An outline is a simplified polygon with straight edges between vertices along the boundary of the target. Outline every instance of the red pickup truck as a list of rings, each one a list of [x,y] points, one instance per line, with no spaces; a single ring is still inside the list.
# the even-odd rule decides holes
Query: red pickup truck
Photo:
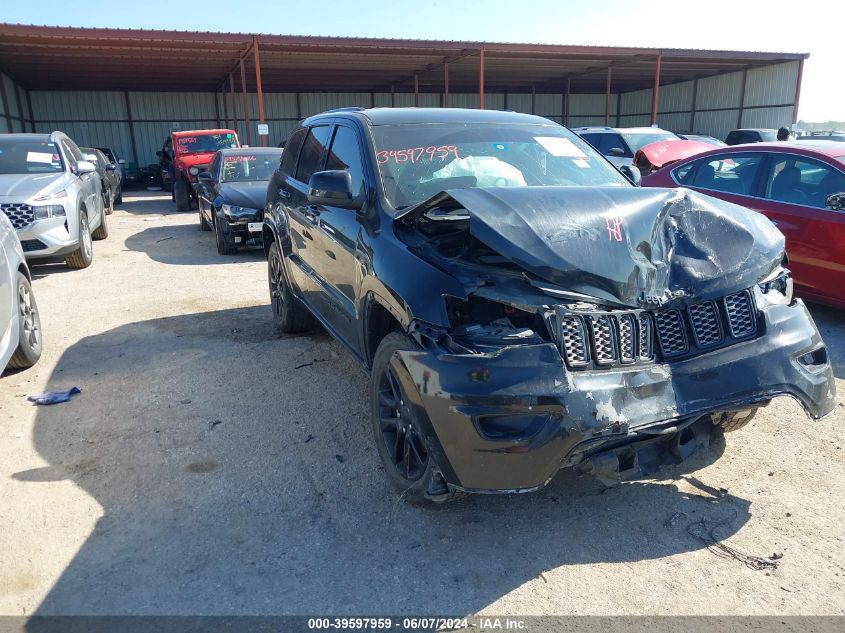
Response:
[[[172,198],[176,205],[178,211],[189,211],[198,198],[196,189],[197,176],[200,172],[208,169],[209,163],[215,152],[221,149],[241,147],[236,131],[229,129],[208,129],[205,130],[171,132],[169,153],[171,158],[168,171],[172,188]]]

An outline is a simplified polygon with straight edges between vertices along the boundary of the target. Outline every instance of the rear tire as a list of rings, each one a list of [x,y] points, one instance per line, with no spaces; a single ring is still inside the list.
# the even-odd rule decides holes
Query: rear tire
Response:
[[[429,505],[451,500],[456,494],[448,488],[429,449],[416,412],[390,363],[395,351],[419,351],[419,346],[405,334],[393,331],[381,341],[375,355],[368,386],[371,409],[371,425],[377,449],[387,475],[391,482],[401,494],[401,499],[414,505]]]
[[[19,325],[19,343],[15,352],[9,361],[8,367],[14,369],[23,369],[33,366],[40,358],[42,351],[42,342],[40,318],[31,283],[23,273],[17,272],[17,290]]]
[[[714,425],[718,426],[724,433],[734,432],[747,425],[755,417],[756,409],[745,409],[747,410],[722,412],[721,414],[714,414],[712,417]]]
[[[123,203],[122,190],[122,185],[121,188],[118,194],[115,198],[113,203],[114,205],[118,205]]]
[[[277,242],[273,241],[268,252],[268,277],[274,328],[278,335],[305,332],[315,327],[316,321],[308,310],[293,294],[288,286],[283,267],[282,255]]]
[[[189,211],[191,206],[190,195],[187,183],[181,180],[178,181],[173,184],[173,198],[176,204],[177,211],[182,212]]]
[[[66,257],[65,263],[69,268],[76,269],[80,269],[87,268],[92,263],[93,257],[93,251],[92,238],[88,221],[87,215],[84,210],[79,210],[79,245],[78,249]]]
[[[101,216],[101,221],[100,225],[97,229],[92,232],[92,237],[96,240],[102,240],[107,238],[109,234],[108,223],[108,213],[104,210]]]

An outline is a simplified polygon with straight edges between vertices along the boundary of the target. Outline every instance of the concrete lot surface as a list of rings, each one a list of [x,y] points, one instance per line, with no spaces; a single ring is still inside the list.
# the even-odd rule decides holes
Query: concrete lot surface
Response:
[[[326,333],[280,339],[273,336],[263,254],[254,251],[223,258],[216,253],[212,235],[199,231],[196,213],[175,214],[168,195],[126,192],[126,203],[111,216],[111,237],[95,244],[94,266],[79,272],[60,265],[33,266],[45,338],[45,354],[36,368],[0,377],[0,613],[5,614],[616,614],[845,614],[845,313],[812,306],[835,363],[840,405],[822,422],[809,421],[795,402],[779,398],[742,430],[659,479],[627,484],[605,491],[597,482],[563,473],[539,493],[515,497],[473,497],[427,511],[400,503],[381,469],[368,427],[364,373]],[[75,385],[83,391],[70,402],[50,407],[32,407],[26,395]]]

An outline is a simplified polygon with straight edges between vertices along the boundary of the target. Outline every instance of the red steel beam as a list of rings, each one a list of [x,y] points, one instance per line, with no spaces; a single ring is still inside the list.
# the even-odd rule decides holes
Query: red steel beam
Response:
[[[260,58],[257,37],[253,37],[253,50],[255,70],[256,89],[257,93],[258,109],[259,122],[263,124],[265,121],[265,114],[263,96]],[[267,145],[267,135],[259,135],[262,147]]]
[[[233,76],[231,72],[228,74],[230,90],[230,95],[232,103],[232,119],[233,123],[232,128],[237,130],[238,114],[237,101],[235,96]]]
[[[658,53],[656,60],[654,78],[652,97],[651,120],[651,124],[653,125],[657,123],[657,115],[659,99],[659,91],[661,67],[662,53]]]
[[[251,138],[251,133],[249,115],[249,110],[248,97],[246,87],[245,68],[244,70],[243,57],[239,62],[240,68],[242,91],[242,102],[244,113],[245,133],[246,135],[247,145],[252,145]]]

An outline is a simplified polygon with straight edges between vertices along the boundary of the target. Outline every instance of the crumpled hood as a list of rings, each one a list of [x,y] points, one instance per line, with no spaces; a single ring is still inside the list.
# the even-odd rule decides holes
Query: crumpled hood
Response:
[[[66,172],[59,172],[55,173],[27,174],[0,174],[0,200],[7,202],[20,202],[29,201],[33,198],[46,196],[59,191],[64,188],[69,180],[76,177]]]
[[[239,182],[225,183],[221,184],[219,191],[219,195],[223,202],[232,205],[256,209],[263,210],[266,202],[268,181],[259,181],[255,182]]]
[[[557,187],[511,187],[450,190],[400,213],[396,219],[403,217],[412,222],[433,208],[464,208],[469,216],[469,232],[478,240],[527,272],[564,289],[634,307],[650,303],[663,303],[680,297],[713,298],[752,286],[782,263],[784,237],[767,218],[746,208],[684,189]]]

